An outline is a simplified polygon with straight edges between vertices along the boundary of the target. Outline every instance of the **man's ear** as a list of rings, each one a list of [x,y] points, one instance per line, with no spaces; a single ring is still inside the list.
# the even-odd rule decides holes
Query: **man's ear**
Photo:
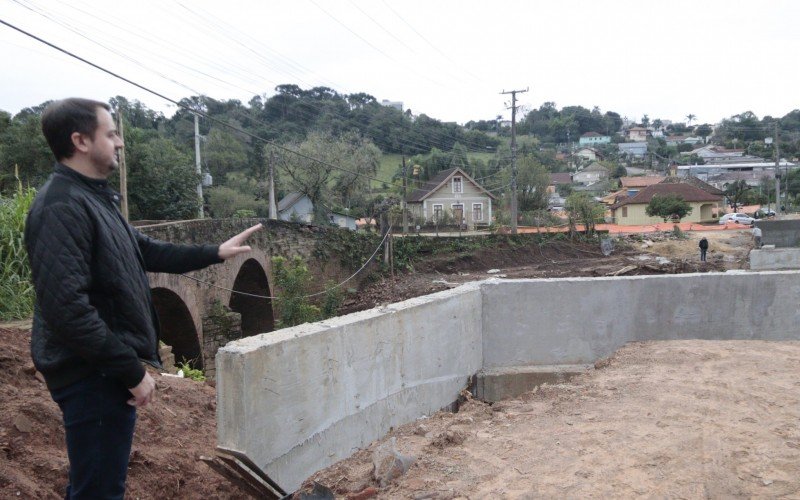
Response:
[[[88,136],[85,135],[78,132],[73,132],[70,137],[74,146],[76,150],[86,154],[89,151]]]

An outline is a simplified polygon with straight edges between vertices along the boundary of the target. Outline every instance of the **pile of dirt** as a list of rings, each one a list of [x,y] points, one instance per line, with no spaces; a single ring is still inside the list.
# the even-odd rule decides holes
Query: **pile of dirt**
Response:
[[[302,489],[309,490],[314,480],[345,498],[356,498],[361,491],[377,492],[375,498],[441,499],[470,498],[582,498],[649,497],[714,498],[795,496],[800,489],[800,429],[797,423],[800,418],[800,342],[688,340],[628,344],[594,370],[560,385],[545,385],[521,397],[491,405],[473,400],[463,405],[458,413],[441,412],[398,428],[355,455],[311,476]],[[400,455],[416,458],[407,471],[382,485],[373,472],[374,453],[390,444]]]
[[[158,387],[155,402],[139,411],[128,476],[127,493],[132,498],[244,498],[244,494],[197,459],[200,455],[213,456],[216,446],[215,389],[206,383],[154,374]],[[0,423],[0,498],[63,498],[67,482],[68,463],[60,410],[52,400],[40,375],[35,372],[29,355],[30,330],[0,328]]]

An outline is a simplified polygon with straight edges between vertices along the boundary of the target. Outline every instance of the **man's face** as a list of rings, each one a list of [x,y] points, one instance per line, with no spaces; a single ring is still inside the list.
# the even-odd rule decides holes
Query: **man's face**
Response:
[[[123,142],[119,136],[111,115],[108,111],[102,108],[98,108],[97,114],[98,120],[98,126],[93,137],[88,140],[89,149],[88,153],[92,166],[100,178],[107,178],[118,166],[118,151],[124,146]]]

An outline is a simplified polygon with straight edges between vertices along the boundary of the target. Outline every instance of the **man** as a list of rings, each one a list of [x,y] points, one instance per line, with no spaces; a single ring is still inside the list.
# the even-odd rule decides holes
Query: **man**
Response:
[[[703,236],[699,242],[700,254],[700,258],[701,262],[706,262],[706,255],[708,248],[709,245],[707,239]]]
[[[42,115],[42,130],[57,161],[54,173],[38,193],[30,209],[25,228],[25,244],[29,256],[36,295],[31,351],[35,367],[42,373],[52,396],[62,410],[70,467],[67,498],[123,498],[137,408],[147,405],[154,396],[155,382],[142,363],[160,367],[158,352],[159,327],[150,292],[146,271],[180,273],[199,269],[250,250],[243,242],[262,225],[254,226],[220,245],[175,245],[151,239],[130,226],[118,210],[120,195],[110,188],[107,180],[117,167],[118,153],[123,146],[106,103],[74,98],[51,103]]]
[[[754,246],[756,249],[760,249],[762,245],[762,231],[759,227],[755,226],[754,225],[752,232],[752,233],[754,240]]]

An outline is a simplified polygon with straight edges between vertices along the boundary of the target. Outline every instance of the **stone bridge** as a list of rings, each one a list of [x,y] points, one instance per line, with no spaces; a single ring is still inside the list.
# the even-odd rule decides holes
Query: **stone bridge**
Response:
[[[202,282],[192,280],[184,276],[160,273],[149,273],[152,297],[162,325],[162,341],[171,347],[177,361],[187,360],[195,367],[203,369],[209,377],[214,375],[216,351],[228,341],[274,330],[276,318],[272,300],[237,294],[230,290],[261,296],[274,296],[280,293],[273,284],[272,257],[302,257],[315,279],[313,292],[323,290],[327,281],[340,282],[358,269],[375,248],[380,238],[371,234],[360,234],[337,228],[326,228],[280,221],[248,219],[206,219],[138,226],[140,231],[154,238],[176,243],[220,243],[260,221],[266,226],[247,241],[253,251],[188,275]]]

